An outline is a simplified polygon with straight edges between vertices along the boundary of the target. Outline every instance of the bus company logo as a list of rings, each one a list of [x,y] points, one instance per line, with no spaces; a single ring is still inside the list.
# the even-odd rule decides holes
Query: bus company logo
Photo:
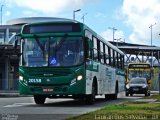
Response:
[[[52,80],[48,79],[45,81],[49,82]]]
[[[45,76],[53,76],[53,74],[42,74]]]

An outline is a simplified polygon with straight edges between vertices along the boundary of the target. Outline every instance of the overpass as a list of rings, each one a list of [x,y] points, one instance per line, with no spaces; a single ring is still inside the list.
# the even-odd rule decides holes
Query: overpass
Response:
[[[125,53],[125,65],[126,65],[130,62],[144,62],[149,63],[154,67],[152,67],[154,71],[152,83],[152,90],[160,90],[160,77],[159,79],[160,73],[160,47],[154,46],[143,45],[127,43],[123,42],[111,42],[113,41],[109,42],[116,46],[120,49]]]
[[[134,44],[122,42],[113,42],[111,41],[109,42],[116,46],[120,49],[125,53],[125,64],[129,63],[130,62],[144,62],[153,64],[153,66],[159,66],[160,60],[160,47],[156,46],[142,45],[138,44]],[[152,59],[153,57],[153,61]]]

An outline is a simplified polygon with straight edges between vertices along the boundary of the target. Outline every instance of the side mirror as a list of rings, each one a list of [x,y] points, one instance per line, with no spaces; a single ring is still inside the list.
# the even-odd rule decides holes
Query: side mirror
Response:
[[[16,51],[17,49],[18,39],[17,41],[17,38],[14,42],[14,45],[13,46]]]
[[[13,46],[14,50],[16,54],[16,55],[20,57],[20,56],[23,54],[18,51],[18,44],[21,38],[20,34],[16,34],[15,39]]]
[[[15,39],[13,46],[16,51],[17,49],[18,41],[19,41],[21,37],[20,38],[20,34],[16,34]]]

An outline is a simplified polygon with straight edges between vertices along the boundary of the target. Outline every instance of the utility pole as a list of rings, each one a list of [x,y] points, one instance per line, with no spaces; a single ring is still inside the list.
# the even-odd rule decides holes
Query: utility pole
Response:
[[[156,26],[156,23],[152,24],[148,27],[151,29],[151,48],[152,46],[152,29],[155,24]],[[152,52],[151,55],[152,53],[151,58],[151,65],[153,70],[153,50]]]
[[[114,38],[114,34],[117,29],[113,27],[110,27],[108,28],[113,30],[113,43],[115,39]]]
[[[86,13],[84,14],[83,15],[81,19],[83,20],[83,24],[84,22],[84,17],[88,14]]]
[[[152,45],[152,29],[155,24],[156,26],[156,23],[152,24],[148,27],[151,29],[151,47]]]

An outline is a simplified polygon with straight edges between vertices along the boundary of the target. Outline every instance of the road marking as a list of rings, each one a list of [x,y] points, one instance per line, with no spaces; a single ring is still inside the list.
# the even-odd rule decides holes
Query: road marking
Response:
[[[19,107],[29,105],[34,105],[34,103],[14,103],[14,104],[3,106],[4,107]]]

